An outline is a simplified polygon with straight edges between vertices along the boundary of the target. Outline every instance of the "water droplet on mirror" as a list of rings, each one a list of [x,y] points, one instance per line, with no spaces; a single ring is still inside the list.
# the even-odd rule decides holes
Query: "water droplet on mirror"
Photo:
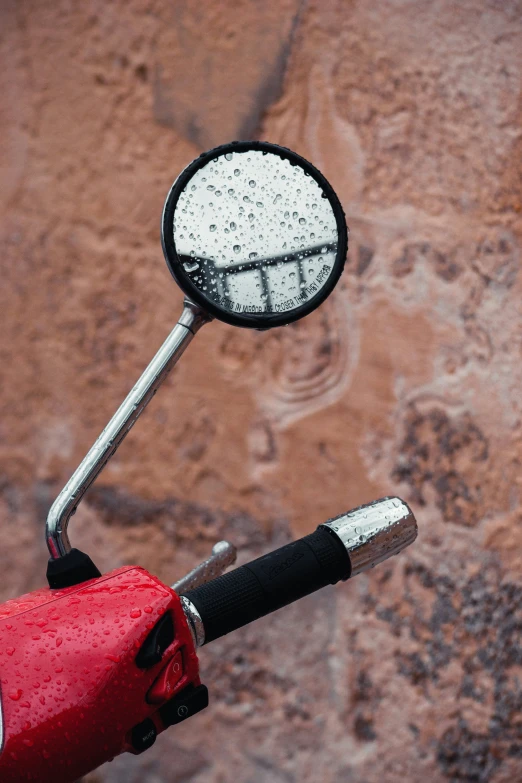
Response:
[[[235,222],[231,221],[233,222],[230,222],[230,228],[232,231],[236,230],[237,226]]]
[[[216,227],[217,228],[215,224],[211,224],[210,227],[210,231],[212,232],[216,231]]]
[[[256,186],[256,181],[252,179],[249,182],[249,186],[253,188]]]
[[[213,185],[208,185],[207,188],[208,191],[213,191],[215,190],[215,186]]]
[[[239,253],[241,250],[241,245],[235,245],[234,244],[233,249],[235,253]]]
[[[233,157],[233,153],[226,153],[225,156],[226,160],[231,161]]]

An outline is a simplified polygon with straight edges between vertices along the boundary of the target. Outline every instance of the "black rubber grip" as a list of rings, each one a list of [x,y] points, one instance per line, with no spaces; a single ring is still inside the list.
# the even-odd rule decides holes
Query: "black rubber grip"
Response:
[[[314,533],[280,548],[186,593],[186,597],[191,601],[201,616],[205,630],[205,643],[212,641],[257,619],[330,584],[349,578],[351,569],[347,551],[338,537],[326,528],[319,527]]]

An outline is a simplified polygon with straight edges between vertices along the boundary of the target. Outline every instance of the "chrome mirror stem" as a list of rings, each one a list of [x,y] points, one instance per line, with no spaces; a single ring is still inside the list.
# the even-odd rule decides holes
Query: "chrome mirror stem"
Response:
[[[46,526],[46,539],[51,558],[56,559],[64,556],[72,549],[67,532],[68,523],[85,493],[103,469],[185,350],[198,330],[211,319],[207,312],[189,300],[185,299],[183,312],[178,322],[164,343],[69,480],[54,502],[48,514]]]

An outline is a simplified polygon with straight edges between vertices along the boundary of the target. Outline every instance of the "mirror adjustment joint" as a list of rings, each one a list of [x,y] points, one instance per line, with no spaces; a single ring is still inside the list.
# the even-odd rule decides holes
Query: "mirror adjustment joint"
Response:
[[[143,752],[153,745],[157,736],[157,730],[153,721],[149,718],[148,718],[133,728],[131,734],[131,744],[138,754]]]
[[[166,649],[171,645],[174,640],[174,626],[171,614],[168,611],[157,623],[146,639],[136,657],[136,665],[142,669],[147,669],[160,662]]]
[[[168,727],[181,722],[207,707],[209,702],[208,690],[205,685],[196,686],[190,685],[182,691],[173,699],[163,706],[160,710],[160,715],[165,727]]]

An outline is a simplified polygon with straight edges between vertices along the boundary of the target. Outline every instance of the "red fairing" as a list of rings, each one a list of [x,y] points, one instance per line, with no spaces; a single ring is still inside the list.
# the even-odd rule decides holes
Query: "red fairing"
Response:
[[[3,718],[0,731],[0,783],[35,781],[39,783],[70,783],[124,751],[134,752],[130,742],[130,731],[147,718],[152,718],[158,733],[164,729],[158,710],[169,699],[189,684],[200,685],[198,661],[189,629],[178,595],[141,567],[125,567],[80,585],[57,591],[42,589],[0,605],[0,701]],[[157,621],[167,612],[171,614],[174,625],[174,640],[166,649],[160,662],[146,669],[137,667],[135,658]]]

